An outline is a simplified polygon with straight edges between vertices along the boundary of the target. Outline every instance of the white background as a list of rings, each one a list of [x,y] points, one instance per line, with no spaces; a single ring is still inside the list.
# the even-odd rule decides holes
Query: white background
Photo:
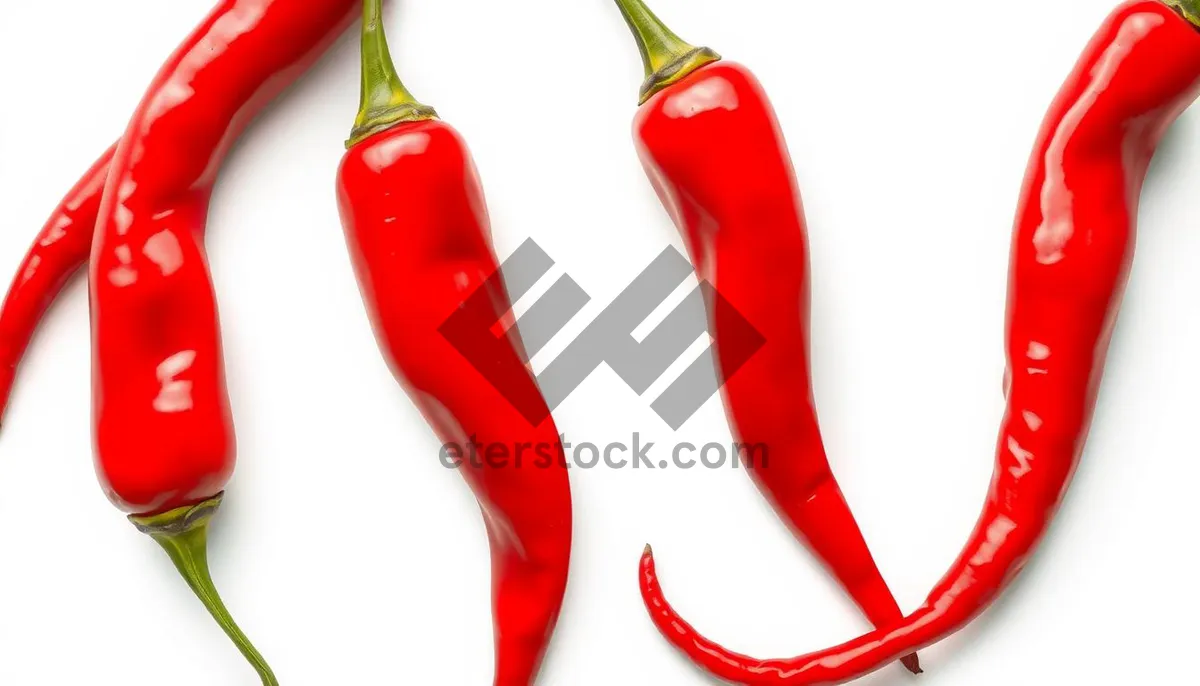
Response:
[[[815,384],[830,458],[886,577],[906,611],[918,606],[964,542],[983,501],[1001,409],[1002,325],[1011,218],[1028,152],[1045,107],[1113,0],[1011,0],[1005,3],[656,0],[655,7],[682,35],[753,67],[779,110],[806,198],[813,255]],[[334,174],[358,100],[357,44],[351,36],[250,130],[227,164],[213,203],[209,244],[222,311],[241,460],[212,544],[213,574],[233,612],[288,686],[490,683],[489,561],[483,523],[460,476],[437,465],[435,439],[392,379],[375,347],[345,252],[333,196]],[[1200,117],[1193,111],[1169,135],[1146,188],[1136,264],[1088,450],[1064,510],[1027,573],[983,619],[924,654],[925,686],[1109,683],[1171,684],[1195,680],[1195,518],[1200,359]],[[501,257],[533,236],[595,299],[570,329],[578,331],[667,244],[681,245],[637,165],[628,134],[642,65],[617,11],[607,0],[391,2],[389,33],[406,83],[470,140],[487,189]],[[48,319],[22,370],[0,446],[0,684],[182,685],[257,683],[253,674],[196,602],[162,553],[104,500],[89,463],[89,351],[85,289],[77,280]],[[664,585],[680,610],[713,638],[762,657],[799,654],[853,637],[867,628],[845,597],[778,522],[741,470],[574,471],[576,542],[568,600],[540,684],[707,684],[659,638],[642,609],[634,573],[644,542],[655,542]],[[62,193],[118,133],[159,63],[210,7],[210,0],[4,3],[0,26],[0,273],[9,273]],[[610,370],[600,370],[557,413],[560,428],[578,441],[625,441],[634,430],[661,444],[730,440],[717,400],[674,435]],[[873,686],[914,683],[896,666],[861,682]],[[571,336],[567,331],[537,362],[543,367]]]

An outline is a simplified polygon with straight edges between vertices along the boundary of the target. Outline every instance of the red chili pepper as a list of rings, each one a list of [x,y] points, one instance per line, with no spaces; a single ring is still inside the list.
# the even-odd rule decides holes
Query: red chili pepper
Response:
[[[467,311],[481,323],[476,332],[508,319],[512,303],[498,275],[499,267],[491,245],[489,219],[476,168],[462,138],[429,107],[417,103],[399,80],[387,48],[380,12],[381,0],[366,0],[363,31],[363,100],[356,127],[338,173],[338,196],[343,224],[365,303],[381,349],[395,375],[446,445],[484,447],[490,459],[461,464],[483,510],[492,550],[497,686],[527,686],[534,681],[560,611],[567,580],[572,528],[570,485],[562,446],[552,417],[534,427],[507,398],[521,398],[520,406],[547,410],[513,327],[487,347],[493,368],[510,372],[491,376],[504,382],[499,389],[442,335],[453,315]],[[491,462],[493,446],[503,446],[504,462]]]
[[[862,676],[898,657],[947,637],[979,615],[1020,572],[1056,512],[1082,453],[1133,250],[1137,203],[1150,159],[1163,133],[1200,92],[1200,0],[1137,0],[1125,3],[1112,14],[1089,45],[1049,111],[1031,159],[1017,215],[1009,296],[1007,343],[1007,408],[1000,434],[995,475],[981,519],[960,556],[920,609],[897,624],[823,652],[788,659],[760,660],[731,652],[703,637],[674,612],[663,596],[649,550],[643,558],[640,578],[644,600],[663,636],[717,677],[741,684],[837,684]],[[668,108],[669,95],[652,102],[654,107]]]
[[[43,317],[72,276],[85,264],[90,253],[93,234],[110,165],[116,150],[115,144],[105,152],[66,195],[29,248],[15,275],[0,311],[0,416],[7,406],[18,365]]]
[[[768,97],[753,74],[741,65],[724,62],[710,49],[692,47],[673,34],[640,0],[616,0],[637,39],[649,75],[642,88],[642,106],[633,125],[637,148],[648,176],[686,240],[700,278],[713,284],[722,297],[709,303],[719,364],[729,369],[755,341],[747,341],[743,321],[750,323],[766,344],[725,382],[724,395],[730,422],[741,443],[766,446],[765,458],[747,462],[761,490],[797,535],[814,550],[877,627],[892,625],[903,616],[875,563],[830,468],[820,434],[809,372],[809,278],[806,230],[799,189],[783,135]],[[911,671],[920,672],[915,654],[903,660]]]
[[[195,592],[267,684],[277,683],[268,666],[233,622],[217,595],[208,572],[206,549],[207,528],[234,468],[234,433],[226,389],[216,303],[202,242],[211,190],[226,152],[253,117],[312,63],[355,18],[358,0],[223,0],[163,66],[136,111],[112,160],[93,242],[90,273],[94,369],[94,433],[98,473],[112,502],[133,515],[132,522],[162,545]]]

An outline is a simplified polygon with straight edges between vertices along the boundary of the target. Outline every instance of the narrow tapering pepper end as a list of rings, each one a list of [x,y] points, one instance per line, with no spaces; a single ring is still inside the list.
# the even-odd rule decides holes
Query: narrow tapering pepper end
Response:
[[[644,103],[657,93],[673,84],[678,82],[705,65],[720,60],[721,56],[711,48],[694,46],[683,40],[668,28],[647,6],[642,0],[615,0],[635,37],[645,65],[646,77],[640,91],[640,103]]]
[[[917,654],[913,653],[901,659],[901,662],[908,671],[915,675],[923,674],[924,672],[920,665],[919,659]]]
[[[181,574],[220,626],[258,673],[264,686],[278,686],[278,681],[267,663],[235,623],[222,601],[211,578],[207,560],[207,537],[209,523],[221,504],[223,493],[213,498],[198,504],[151,516],[130,516],[130,521],[141,531],[152,537],[168,554]]]
[[[404,122],[421,121],[437,118],[437,112],[431,107],[418,102],[399,77],[387,43],[382,15],[382,0],[364,0],[364,10],[361,45],[362,55],[362,87],[360,109],[351,135],[345,146],[350,148],[367,138]]]

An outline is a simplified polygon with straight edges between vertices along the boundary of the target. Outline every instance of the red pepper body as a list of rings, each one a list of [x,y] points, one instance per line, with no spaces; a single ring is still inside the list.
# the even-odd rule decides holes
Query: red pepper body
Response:
[[[569,481],[557,430],[551,418],[533,427],[507,398],[515,391],[532,400],[542,397],[530,372],[509,379],[515,386],[502,393],[455,348],[439,330],[479,288],[488,289],[490,322],[503,320],[512,308],[507,294],[494,276],[499,268],[490,243],[490,229],[483,193],[469,151],[455,130],[438,120],[403,123],[351,146],[339,170],[338,195],[347,240],[369,315],[381,348],[394,373],[444,443],[461,447],[503,445],[511,451],[504,465],[464,462],[462,469],[481,503],[492,547],[497,660],[495,682],[496,686],[528,686],[534,679],[561,606],[567,578],[572,526]],[[511,329],[496,363],[524,370],[524,354]],[[514,458],[515,446],[531,446],[522,461]]]
[[[225,384],[216,305],[202,241],[211,189],[226,151],[258,111],[296,78],[356,18],[357,0],[224,0],[164,65],[136,112],[114,157],[94,240],[90,275],[93,319],[95,436],[98,470],[110,498],[122,509],[143,515],[197,503],[221,491],[234,467],[234,436]]]
[[[957,631],[984,610],[1020,571],[1056,513],[1082,452],[1132,254],[1138,197],[1152,154],[1163,132],[1200,92],[1200,35],[1194,26],[1159,1],[1139,0],[1118,7],[1096,35],[1048,112],[1030,163],[1016,219],[1008,310],[1008,406],[1001,428],[994,479],[979,523],[960,556],[920,609],[900,623],[826,651],[790,659],[760,660],[732,653],[699,635],[670,608],[659,589],[651,554],[642,558],[642,594],[664,636],[703,667],[723,679],[742,684],[837,684],[855,678]]]
[[[0,311],[0,415],[7,406],[17,368],[37,328],[47,311],[70,279],[87,261],[109,167],[116,149],[115,144],[104,153],[65,196],[34,240],[17,270]]]
[[[755,341],[746,340],[744,322],[749,322],[766,342],[735,374],[725,379],[724,397],[733,430],[739,443],[766,446],[766,459],[747,461],[758,486],[799,538],[810,545],[877,627],[897,622],[903,615],[879,572],[828,464],[817,420],[809,369],[809,278],[807,239],[800,193],[777,119],[762,87],[747,68],[730,62],[715,62],[653,96],[637,113],[634,129],[639,154],[653,184],[687,241],[699,278],[712,283],[730,309],[709,303],[719,365],[731,366],[745,359],[744,353]]]

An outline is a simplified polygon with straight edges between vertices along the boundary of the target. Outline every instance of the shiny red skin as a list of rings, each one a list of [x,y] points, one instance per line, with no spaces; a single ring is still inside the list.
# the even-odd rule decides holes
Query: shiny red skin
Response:
[[[959,557],[922,607],[898,624],[825,651],[790,659],[760,660],[730,652],[697,633],[669,607],[659,588],[651,554],[642,558],[642,592],[663,635],[715,676],[740,684],[839,684],[869,673],[895,659],[951,635],[985,610],[1022,569],[1056,513],[1081,456],[1133,252],[1138,198],[1152,154],[1163,133],[1200,92],[1200,34],[1189,22],[1156,0],[1137,0],[1120,6],[1099,30],[1059,93],[1044,122],[1026,176],[1016,221],[1009,292],[1007,339],[1007,407],[1000,434],[994,479],[980,521]]]
[[[90,276],[93,335],[94,435],[98,473],[111,500],[121,509],[138,514],[153,514],[196,503],[220,493],[234,469],[235,440],[225,382],[216,303],[203,244],[209,197],[224,156],[245,127],[276,95],[297,79],[359,14],[359,0],[223,0],[162,67],[137,109],[113,158],[93,241]]]
[[[733,62],[718,62],[705,66],[652,98],[639,110],[633,127],[638,151],[649,177],[685,239],[700,279],[710,281],[734,312],[709,303],[719,365],[733,365],[745,356],[744,317],[767,342],[725,384],[723,391],[728,417],[738,442],[768,447],[766,464],[748,464],[759,487],[797,537],[810,546],[876,626],[887,626],[903,616],[875,563],[829,466],[819,429],[810,376],[809,343],[809,278],[807,238],[800,192],[779,124],[765,92],[750,70]]]
[[[37,328],[47,311],[72,277],[86,262],[90,253],[93,234],[110,165],[116,150],[115,144],[101,156],[66,195],[44,225],[25,255],[12,281],[0,311],[0,415],[7,408],[17,368]]]
[[[479,287],[490,288],[491,321],[507,320],[511,307],[509,296],[492,278],[500,269],[490,242],[490,225],[482,189],[472,158],[459,134],[445,123],[433,120],[400,124],[360,142],[346,153],[338,174],[338,196],[343,224],[365,304],[381,349],[396,377],[445,444],[554,445],[554,459],[548,464],[463,465],[463,472],[476,494],[484,514],[492,550],[494,616],[496,648],[495,686],[527,686],[534,681],[561,608],[566,585],[571,544],[572,514],[568,472],[552,417],[533,427],[508,399],[515,392],[545,405],[531,372],[510,380],[516,386],[501,393],[438,330]],[[512,368],[523,369],[526,356],[512,328],[501,353]]]

